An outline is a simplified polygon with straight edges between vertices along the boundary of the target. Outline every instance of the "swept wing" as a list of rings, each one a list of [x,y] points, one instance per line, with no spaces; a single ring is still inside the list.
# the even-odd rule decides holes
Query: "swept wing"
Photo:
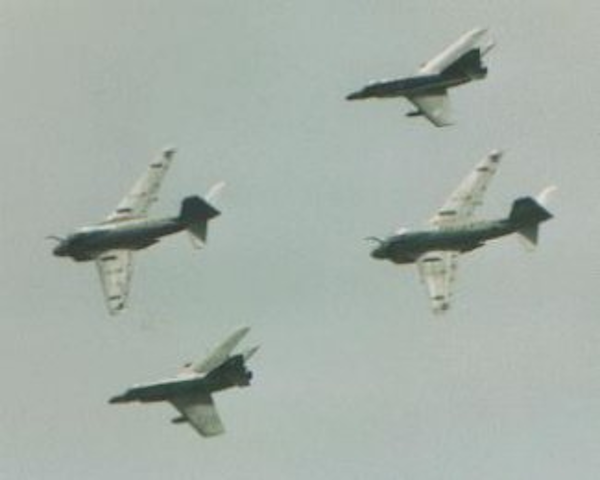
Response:
[[[161,157],[153,161],[112,213],[107,217],[106,222],[112,222],[126,220],[132,218],[146,216],[150,207],[157,199],[157,195],[164,178],[172,161],[175,151],[171,149],[167,149],[162,152]],[[95,259],[104,293],[106,303],[110,313],[114,315],[125,308],[130,288],[133,268],[133,256],[131,251],[125,250],[111,250],[103,253]]]
[[[171,164],[175,151],[174,149],[166,149],[159,158],[153,161],[112,213],[108,216],[107,221],[117,221],[137,217],[145,217],[150,207],[157,199],[157,195],[164,178]]]
[[[407,96],[407,99],[417,107],[419,113],[421,113],[436,126],[439,127],[447,126],[452,124],[450,116],[450,104],[448,95],[446,90],[441,90],[438,92],[432,92],[424,94],[411,96]]]
[[[133,268],[131,251],[125,250],[111,250],[103,253],[95,259],[101,282],[106,303],[110,313],[114,315],[125,307],[129,291]]]
[[[491,180],[497,170],[502,153],[498,151],[493,151],[482,160],[475,167],[460,184],[434,216],[430,219],[429,223],[442,230],[461,227],[470,222],[476,208],[482,204],[484,195]]]
[[[220,418],[211,395],[203,393],[193,393],[195,394],[184,395],[175,397],[169,400],[173,405],[194,428],[201,435],[207,437],[218,435],[224,433],[225,429]]]
[[[481,160],[475,167],[463,180],[438,211],[430,220],[431,224],[441,230],[459,228],[471,222],[476,208],[481,205],[489,183],[496,172],[502,154],[498,151],[493,151]],[[451,300],[458,262],[459,252],[445,251],[431,251],[421,256],[417,261],[420,276],[422,281],[427,287],[434,313],[441,313],[450,307]]]
[[[428,293],[430,298],[432,309],[434,313],[441,313],[449,309],[452,295],[457,266],[457,262],[459,254],[457,252],[443,251],[431,251],[421,256],[417,261],[419,273],[422,281],[427,287]]]

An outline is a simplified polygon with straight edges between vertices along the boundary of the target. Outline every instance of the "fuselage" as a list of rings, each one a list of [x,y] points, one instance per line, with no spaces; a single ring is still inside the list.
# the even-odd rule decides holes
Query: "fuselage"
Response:
[[[253,375],[246,367],[242,355],[236,355],[217,368],[206,374],[198,374],[191,372],[175,378],[147,384],[136,385],[129,389],[123,394],[110,399],[109,403],[124,403],[136,401],[145,403],[152,402],[167,401],[172,398],[197,393],[209,394],[237,386],[248,386]]]
[[[389,98],[407,96],[414,96],[436,91],[442,91],[469,82],[473,79],[470,75],[455,75],[433,74],[431,75],[419,75],[402,79],[392,80],[384,80],[371,83],[362,89],[347,96],[347,100],[355,100],[373,98]]]
[[[380,245],[371,252],[372,257],[378,259],[386,259],[399,264],[415,262],[422,255],[430,251],[445,251],[468,252],[483,245],[486,241],[513,233],[517,230],[517,226],[506,219],[501,220],[478,222],[468,226],[455,229],[431,230],[404,233],[392,236],[381,241]]]
[[[136,219],[111,222],[83,228],[65,238],[53,251],[54,255],[61,257],[68,256],[77,261],[85,261],[94,260],[97,256],[106,251],[115,249],[140,250],[158,242],[161,237],[175,233],[185,229],[185,225],[176,217],[152,220],[144,219]]]

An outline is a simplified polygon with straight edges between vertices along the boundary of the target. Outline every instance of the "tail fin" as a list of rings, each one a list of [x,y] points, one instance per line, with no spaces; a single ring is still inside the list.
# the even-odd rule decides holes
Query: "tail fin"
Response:
[[[459,76],[466,75],[471,78],[475,79],[485,77],[487,74],[487,69],[482,62],[482,50],[475,48],[468,51],[445,69],[441,72],[445,75],[454,76]]]
[[[226,362],[230,357],[232,352],[238,344],[247,334],[250,330],[250,327],[245,326],[237,329],[222,342],[213,349],[206,358],[200,361],[192,363],[190,366],[191,370],[197,373],[208,373]]]
[[[207,236],[207,228],[209,220],[218,216],[220,212],[205,200],[196,195],[191,197],[187,197],[183,200],[179,219],[185,226],[188,231],[195,237],[205,243]]]
[[[518,233],[527,249],[531,249],[537,245],[539,233],[539,224],[552,218],[552,214],[541,205],[537,200],[530,197],[523,197],[515,201],[509,216],[509,222],[514,225],[516,233]]]

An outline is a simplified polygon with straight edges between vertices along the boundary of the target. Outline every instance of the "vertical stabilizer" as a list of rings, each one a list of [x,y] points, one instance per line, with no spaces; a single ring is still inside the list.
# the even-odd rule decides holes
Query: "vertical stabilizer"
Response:
[[[183,200],[179,219],[184,225],[187,230],[197,239],[206,244],[208,221],[220,215],[220,212],[205,200],[198,196],[188,197]]]
[[[515,227],[515,231],[524,245],[528,250],[532,250],[538,243],[539,231],[539,224],[552,218],[552,214],[541,205],[537,200],[530,197],[525,197],[516,200],[513,205],[509,218],[509,222]],[[546,190],[538,197],[543,199],[548,195],[543,195]]]

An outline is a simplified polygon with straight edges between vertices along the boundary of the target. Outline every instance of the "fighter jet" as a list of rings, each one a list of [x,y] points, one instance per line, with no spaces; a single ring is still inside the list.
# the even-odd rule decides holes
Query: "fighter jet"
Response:
[[[416,263],[422,280],[426,284],[434,314],[444,312],[450,307],[453,285],[460,254],[469,252],[484,245],[487,241],[516,232],[530,250],[537,244],[539,224],[553,217],[545,207],[550,193],[556,187],[547,187],[537,198],[525,197],[516,199],[507,218],[490,221],[474,221],[473,215],[476,208],[482,204],[483,197],[490,181],[497,169],[501,156],[500,151],[493,151],[474,168],[429,222],[433,228],[423,231],[412,232],[401,229],[388,238],[368,237],[379,244],[370,254],[374,259],[386,259],[397,264]]]
[[[408,113],[408,117],[424,116],[435,125],[439,127],[451,125],[450,108],[447,89],[487,77],[487,69],[482,63],[482,58],[495,46],[493,41],[482,43],[482,39],[487,29],[476,28],[462,35],[458,40],[432,59],[421,66],[416,75],[401,79],[374,81],[362,89],[347,96],[346,100],[355,100],[373,98],[382,98],[405,97],[416,106],[416,110]]]
[[[150,207],[157,199],[157,194],[174,156],[174,149],[166,149],[159,158],[153,161],[112,213],[102,223],[84,227],[65,237],[50,236],[59,242],[52,252],[57,257],[69,257],[78,262],[95,261],[100,277],[107,306],[110,314],[115,314],[125,308],[129,291],[132,274],[132,253],[157,243],[161,237],[186,230],[190,233],[196,246],[200,247],[206,242],[208,221],[221,213],[208,202],[224,187],[222,183],[215,185],[209,192],[204,199],[197,196],[190,196],[183,200],[179,215],[162,219],[148,219],[147,215]]]
[[[244,327],[235,331],[204,360],[194,363],[187,364],[179,375],[174,378],[153,383],[136,385],[129,389],[124,393],[110,399],[109,403],[114,404],[119,403],[140,402],[144,403],[168,401],[178,410],[181,415],[171,420],[173,424],[188,423],[197,430],[200,435],[207,437],[223,434],[225,430],[214,404],[212,394],[235,386],[244,387],[249,385],[253,374],[247,369],[245,363],[258,350],[258,346],[252,347],[238,354],[230,355],[239,342],[249,332],[249,327]]]

